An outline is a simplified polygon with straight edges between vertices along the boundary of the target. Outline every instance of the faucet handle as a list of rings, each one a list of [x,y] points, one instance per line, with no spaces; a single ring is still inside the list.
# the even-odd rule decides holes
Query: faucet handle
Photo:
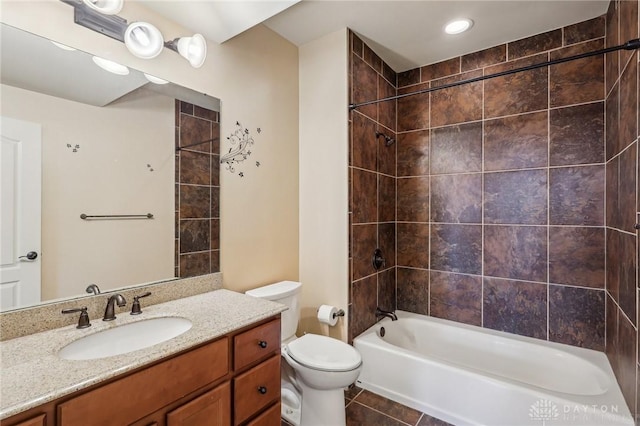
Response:
[[[147,297],[151,295],[151,292],[147,292],[143,294],[138,296],[134,296],[132,305],[132,309],[130,315],[138,315],[142,313],[141,306],[139,300],[141,298]]]
[[[67,314],[81,312],[76,328],[80,329],[87,328],[91,326],[90,320],[87,311],[87,306],[81,308],[77,308],[65,309],[60,312],[63,314]]]

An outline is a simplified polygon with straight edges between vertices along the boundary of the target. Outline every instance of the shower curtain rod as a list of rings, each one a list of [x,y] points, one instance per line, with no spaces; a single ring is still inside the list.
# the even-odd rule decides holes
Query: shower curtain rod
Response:
[[[213,138],[211,139],[210,139],[186,145],[180,147],[176,147],[175,150],[177,152],[181,151],[183,149],[199,145],[217,140],[219,139],[217,138]]]
[[[616,51],[621,50],[635,50],[640,49],[640,39],[632,39],[620,45],[580,54],[532,65],[469,79],[417,91],[370,101],[352,104],[349,105],[349,111],[352,111],[360,107],[398,99],[419,94],[423,94],[467,84],[527,71],[558,64]]]

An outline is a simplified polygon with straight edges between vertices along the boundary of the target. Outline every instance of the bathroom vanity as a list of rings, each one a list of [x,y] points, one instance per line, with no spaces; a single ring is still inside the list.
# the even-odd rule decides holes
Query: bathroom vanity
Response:
[[[212,292],[147,307],[142,316],[152,318],[176,316],[189,319],[194,324],[190,330],[171,340],[147,348],[117,356],[88,360],[66,360],[59,357],[59,350],[87,332],[71,326],[19,338],[0,343],[3,364],[1,380],[2,406],[0,425],[5,426],[40,426],[133,425],[137,426],[162,425],[280,425],[280,313],[285,307],[275,303],[252,298],[225,289]],[[105,329],[144,319],[132,317],[123,311],[112,325],[92,319],[95,328]],[[21,355],[13,354],[19,347]]]

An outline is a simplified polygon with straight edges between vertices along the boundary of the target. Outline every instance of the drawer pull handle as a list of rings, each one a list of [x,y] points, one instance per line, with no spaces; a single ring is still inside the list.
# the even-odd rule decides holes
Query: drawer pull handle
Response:
[[[267,348],[267,342],[262,340],[258,342],[258,345],[262,348]]]
[[[258,388],[258,392],[263,395],[267,393],[267,388],[263,386],[259,386]]]

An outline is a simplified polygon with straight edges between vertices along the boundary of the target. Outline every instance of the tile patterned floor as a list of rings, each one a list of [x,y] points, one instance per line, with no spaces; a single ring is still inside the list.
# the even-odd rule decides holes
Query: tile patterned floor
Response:
[[[450,424],[408,407],[368,391],[355,387],[345,392],[346,414],[347,426],[366,426],[370,425],[383,426],[451,426]],[[289,424],[283,420],[280,426],[289,426]]]

